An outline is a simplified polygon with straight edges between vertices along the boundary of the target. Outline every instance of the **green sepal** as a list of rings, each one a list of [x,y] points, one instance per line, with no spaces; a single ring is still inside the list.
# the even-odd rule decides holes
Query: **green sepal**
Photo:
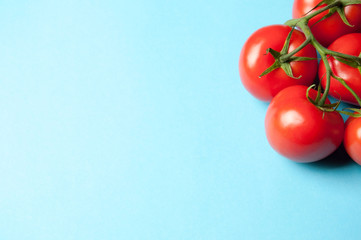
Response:
[[[284,63],[280,63],[278,59],[276,59],[275,62],[262,73],[259,76],[259,78],[263,77],[264,75],[268,74],[273,71],[279,68],[281,68],[286,74],[288,76],[294,79],[300,79],[302,77],[301,75],[297,77],[294,76],[292,70],[291,66],[289,62]]]
[[[277,59],[275,62],[262,73],[261,74],[259,77],[260,78],[269,73],[281,67],[281,65]]]
[[[332,72],[331,74],[331,78],[332,77],[339,81],[340,82],[345,82],[345,80],[342,80],[344,79],[338,76]]]
[[[331,76],[337,80],[351,93],[358,103],[358,105],[360,105],[361,107],[361,102],[360,98],[352,88],[347,84],[345,80],[331,72]]]
[[[354,4],[361,4],[361,1],[359,0],[351,1],[355,3],[349,3],[351,2],[347,0],[345,4],[342,0],[342,6],[338,6],[331,8],[328,12],[328,13],[315,23],[313,24],[316,24],[321,21],[331,16],[336,12],[337,12],[342,20],[347,26],[352,27],[354,26],[350,24],[345,14],[345,9],[344,11],[345,6],[349,5]],[[336,0],[326,0],[322,1],[313,8],[309,11],[311,11],[324,4],[326,4],[328,5],[336,2]]]
[[[275,50],[271,48],[268,48],[266,52],[266,54],[271,54],[275,60],[275,62],[263,72],[261,74],[259,77],[260,78],[269,73],[281,67],[281,65],[278,59],[281,55],[280,53]]]
[[[297,77],[294,76],[292,70],[290,63],[286,62],[287,63],[282,63],[281,66],[282,70],[283,69],[287,76],[288,76],[294,79],[300,79],[302,76],[301,75]]]
[[[310,96],[309,98],[309,91],[317,85],[314,84],[309,87],[308,88],[306,92],[306,98],[315,106],[319,109],[324,112],[332,112],[337,111],[337,109],[339,106],[341,102],[341,100],[338,101],[334,103],[320,105],[319,102],[321,98],[322,90],[321,86],[319,83],[317,90],[317,95],[314,101]]]
[[[334,103],[329,104],[325,104],[324,103],[323,108],[327,110],[325,111],[331,111],[329,112],[334,111],[337,109],[341,102],[341,100],[338,101]]]
[[[309,97],[309,91],[317,85],[313,84],[307,88],[306,93],[306,97],[308,100],[309,101],[314,105],[317,106],[317,102]],[[316,99],[319,98],[319,91],[318,91]]]
[[[281,56],[280,52],[278,52],[275,50],[271,48],[268,48],[266,52],[266,54],[270,53],[275,59],[277,59]]]
[[[321,90],[322,92],[321,84],[318,84],[317,95],[315,101],[316,103],[319,102],[320,98],[321,98]]]
[[[335,8],[331,8],[325,16],[323,16],[323,17],[313,24],[314,25],[328,18],[329,17],[331,17],[336,11],[336,9]]]
[[[360,115],[361,113],[361,109],[357,108],[346,108],[342,110],[346,110],[346,109],[351,111],[358,112]]]
[[[344,79],[343,79],[340,77],[336,75],[335,75],[332,71],[331,76],[337,80],[342,83],[345,82]]]
[[[262,73],[259,77],[261,77],[275,70],[275,69],[282,68],[286,75],[292,78],[297,79],[301,78],[303,76],[295,77],[293,74],[292,69],[290,63],[290,61],[284,62],[281,63],[280,58],[283,55],[287,54],[289,49],[290,42],[292,34],[295,28],[293,27],[292,26],[291,30],[288,35],[283,46],[282,50],[279,52],[271,48],[267,48],[266,54],[271,54],[275,60],[275,62]],[[295,57],[296,61],[301,61],[302,57]],[[307,60],[311,59],[305,58],[303,59]]]
[[[347,59],[339,57],[334,57],[336,60],[345,64],[354,68],[356,68],[361,67],[358,63],[352,60]]]
[[[288,52],[290,43],[291,37],[294,31],[295,27],[292,27],[291,30],[287,36],[287,37],[283,46],[282,50],[280,52],[281,55],[289,53]]]
[[[353,117],[357,117],[355,118],[361,117],[361,109],[355,108],[346,108],[342,110],[340,110],[337,112]],[[344,110],[349,110],[353,112],[346,111]]]
[[[361,4],[361,1],[359,0],[347,0],[345,1],[341,1],[344,6],[357,4]]]
[[[357,114],[345,111],[340,110],[336,111],[338,112],[346,115],[357,118],[361,117],[361,114]]]
[[[338,111],[337,109],[339,106],[341,102],[341,100],[338,100],[337,102],[329,104],[325,104],[322,106],[317,106],[318,108],[324,112],[331,112]]]
[[[348,20],[345,14],[344,7],[340,7],[336,8],[337,11],[342,20],[346,25],[350,27],[354,27],[354,25],[351,25]]]
[[[324,0],[320,2],[314,7],[305,14],[306,15],[313,11],[314,10],[322,5],[327,4],[325,5],[333,4],[331,3],[335,2],[335,0]]]

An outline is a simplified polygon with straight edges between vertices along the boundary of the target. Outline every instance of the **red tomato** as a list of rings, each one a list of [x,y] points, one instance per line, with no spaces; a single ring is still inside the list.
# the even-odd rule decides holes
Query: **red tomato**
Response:
[[[346,151],[353,160],[360,165],[361,165],[361,118],[351,117],[349,117],[346,122],[345,132],[344,139],[344,146],[346,150]]]
[[[339,77],[340,77],[355,91],[357,95],[361,97],[361,75],[359,70],[348,65],[338,61],[334,57],[330,57],[328,61],[334,74]],[[352,33],[341,37],[331,44],[328,49],[350,55],[359,56],[361,49],[361,33]],[[358,104],[356,100],[348,90],[337,80],[331,77],[330,91],[329,94],[334,97],[346,102],[354,104]],[[325,88],[326,84],[326,70],[324,64],[320,64],[319,69],[319,77],[321,80],[322,87]]]
[[[313,33],[315,37],[320,43],[326,47],[330,44],[336,39],[343,35],[350,33],[357,32],[361,32],[361,5],[355,4],[344,7],[345,15],[348,21],[353,27],[348,26],[343,22],[338,13],[335,13],[330,17],[319,22],[317,22],[329,12],[326,11],[310,19],[309,24]],[[293,18],[299,18],[303,16],[307,13],[322,0],[295,0],[293,6]],[[316,10],[321,8],[326,5],[317,8]]]
[[[270,25],[262,28],[253,33],[245,43],[241,51],[239,62],[239,69],[242,82],[246,89],[255,97],[264,101],[269,101],[280,91],[288,86],[297,85],[304,85],[308,86],[312,84],[317,74],[317,68],[318,64],[316,60],[293,62],[291,62],[291,66],[294,76],[297,77],[301,76],[300,79],[295,79],[288,76],[286,74],[281,68],[279,68],[260,78],[259,76],[276,61],[271,54],[266,54],[267,49],[271,48],[279,52],[282,50],[285,41],[291,29],[290,27],[283,25]],[[297,30],[295,30],[292,35],[289,48],[289,52],[293,50],[301,44],[305,39],[303,33]],[[308,45],[294,56],[310,57],[313,58],[317,57],[316,51],[312,45]]]
[[[266,135],[270,144],[277,152],[286,157],[297,162],[311,162],[323,159],[332,153],[338,148],[342,141],[344,132],[344,123],[341,115],[337,112],[323,112],[311,103],[306,97],[307,86],[291,86],[281,91],[271,102],[266,113],[265,124]],[[309,92],[309,97],[315,99],[318,92],[312,89]]]

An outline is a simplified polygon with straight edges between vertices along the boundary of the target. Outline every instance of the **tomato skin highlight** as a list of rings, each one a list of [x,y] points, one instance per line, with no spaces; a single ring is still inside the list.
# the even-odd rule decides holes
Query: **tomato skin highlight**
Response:
[[[345,149],[348,154],[357,164],[361,165],[361,118],[354,117],[350,116],[347,120],[345,125],[344,145]]]
[[[275,60],[270,53],[266,54],[268,48],[271,48],[279,52],[282,50],[285,41],[291,29],[289,26],[281,25],[271,25],[259,29],[251,35],[245,43],[241,51],[239,61],[239,71],[242,83],[247,90],[255,97],[263,101],[269,101],[280,91],[288,86],[297,85],[303,85],[308,86],[312,84],[317,74],[318,65],[317,60],[302,61],[296,62],[290,62],[294,77],[302,76],[298,79],[295,79],[288,76],[286,74],[280,67],[266,75],[259,77],[263,72],[275,62]],[[292,51],[305,41],[305,37],[303,33],[297,30],[294,30],[291,40],[288,52]],[[317,58],[317,53],[313,46],[310,44],[294,55],[304,57]]]
[[[342,142],[344,134],[344,123],[341,115],[337,112],[323,112],[306,99],[306,95],[307,87],[303,86],[291,86],[281,91],[271,102],[268,108],[265,119],[265,128],[268,141],[274,150],[286,157],[294,161],[304,163],[317,161],[326,157],[332,153],[339,147]],[[308,94],[312,99],[316,99],[317,91],[311,89]]]
[[[328,61],[331,67],[331,69],[336,76],[340,77],[354,90],[357,95],[361,97],[361,75],[359,70],[337,60],[333,57],[329,57]],[[355,56],[359,56],[361,51],[361,33],[351,33],[343,36],[335,40],[328,48],[328,49],[342,53]],[[335,78],[331,77],[330,91],[329,94],[335,98],[340,99],[343,101],[356,105],[358,105],[357,101],[349,91]],[[321,80],[321,84],[324,89],[326,85],[326,69],[324,64],[320,64],[318,74]]]
[[[345,15],[350,24],[354,27],[347,26],[342,20],[338,13],[333,14],[332,16],[319,22],[318,21],[328,13],[328,10],[310,19],[309,24],[311,30],[315,37],[322,45],[326,47],[330,45],[333,41],[342,36],[346,34],[357,32],[361,32],[361,5],[357,4],[345,6]],[[292,14],[293,18],[298,18],[302,17],[306,14],[322,0],[295,0],[293,5],[293,9]],[[318,10],[326,5],[322,5],[311,12]]]

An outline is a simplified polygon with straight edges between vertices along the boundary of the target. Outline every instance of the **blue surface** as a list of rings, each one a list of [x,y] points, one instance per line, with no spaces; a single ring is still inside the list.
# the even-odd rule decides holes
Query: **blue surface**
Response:
[[[252,2],[244,0],[214,1],[186,0],[182,1],[140,0],[128,1],[94,0],[34,1],[0,1],[0,72],[1,76],[0,95],[0,240],[66,240],[119,239],[130,240],[207,239],[360,239],[361,167],[346,158],[342,149],[327,160],[312,164],[298,164],[281,157],[272,150],[266,141],[263,123],[267,105],[252,98],[242,87],[238,74],[238,56],[243,43],[252,32],[265,25],[284,22],[291,17],[292,1],[265,1]]]

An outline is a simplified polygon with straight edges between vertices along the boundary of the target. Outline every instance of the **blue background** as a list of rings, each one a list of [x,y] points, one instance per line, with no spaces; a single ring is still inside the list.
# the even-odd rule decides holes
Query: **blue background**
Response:
[[[361,167],[349,160],[342,149],[327,159],[314,164],[298,164],[281,157],[270,148],[265,137],[263,123],[267,105],[252,98],[241,85],[238,73],[238,58],[242,45],[250,34],[262,26],[284,22],[291,17],[292,1],[198,0],[166,1],[65,0],[61,1],[41,0],[1,0],[0,5],[0,197],[0,240],[99,239],[155,239],[360,239]]]

